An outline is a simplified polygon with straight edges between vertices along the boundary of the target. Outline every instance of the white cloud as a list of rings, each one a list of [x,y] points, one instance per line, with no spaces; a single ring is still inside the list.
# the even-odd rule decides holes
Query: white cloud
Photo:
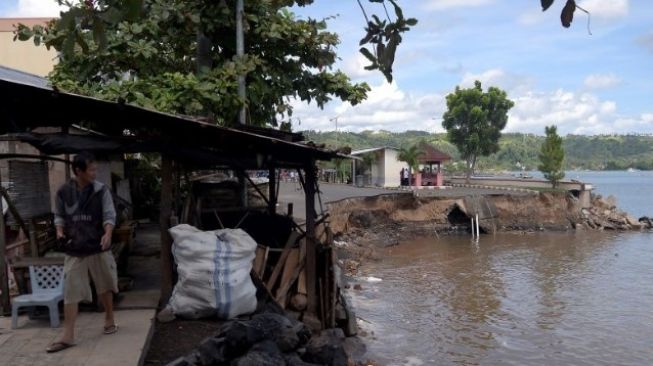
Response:
[[[543,134],[545,126],[556,125],[560,134],[579,134],[588,135],[618,133],[653,133],[653,113],[643,113],[637,116],[625,116],[620,114],[617,102],[600,98],[587,88],[576,91],[561,89],[548,92],[536,91],[535,81],[529,76],[515,74],[496,68],[477,73],[466,73],[459,84],[463,87],[471,87],[475,79],[484,83],[484,89],[490,86],[497,86],[507,91],[509,98],[516,103],[509,113],[509,119],[505,131]],[[442,132],[441,118],[446,109],[446,96],[448,92],[427,94],[414,94],[404,91],[395,83],[389,84],[384,82],[373,87],[366,101],[357,106],[353,107],[347,103],[333,102],[323,111],[299,102],[295,103],[295,112],[293,117],[302,119],[301,125],[294,124],[294,130],[335,130],[335,122],[329,120],[338,115],[339,131],[359,132],[365,130],[386,130],[390,131],[423,130],[431,132]],[[619,79],[613,75],[590,75],[586,83],[598,88],[614,84]]]
[[[443,131],[441,125],[441,117],[445,109],[444,95],[436,94],[416,95],[403,92],[395,83],[384,82],[379,85],[373,86],[367,100],[356,106],[352,106],[348,103],[332,103],[323,111],[314,106],[299,102],[294,103],[293,120],[301,119],[301,126],[294,122],[292,127],[296,130],[315,129],[313,130],[335,130],[335,122],[330,120],[338,115],[338,127],[339,131],[359,132],[365,130],[377,130],[400,131],[410,130]]]
[[[645,132],[649,132],[649,133],[653,131],[653,113],[645,113],[636,118],[620,118],[615,121],[615,127],[619,133],[623,133],[636,132],[640,133]]]
[[[527,84],[518,85],[509,96],[516,104],[509,114],[509,119],[505,132],[519,132],[543,134],[545,126],[556,125],[561,135],[576,134],[588,135],[618,133],[653,133],[653,113],[644,113],[638,116],[624,116],[619,114],[617,102],[610,100],[603,100],[590,92],[572,91],[561,89],[550,92],[541,92],[525,89]],[[431,132],[442,132],[441,118],[446,109],[445,94],[436,94],[416,95],[402,91],[395,83],[384,83],[373,87],[366,101],[357,106],[353,107],[347,103],[334,102],[323,111],[299,102],[295,103],[294,130],[335,130],[335,122],[329,120],[338,115],[339,131],[359,132],[365,130],[386,130],[390,131],[423,130]],[[478,75],[486,76],[486,80],[502,80],[507,73],[498,70],[490,70]],[[301,125],[297,125],[297,118],[301,119]]]
[[[585,87],[589,89],[605,89],[614,87],[620,84],[622,80],[614,74],[593,74],[585,77],[584,83]]]
[[[617,19],[625,17],[629,14],[629,0],[581,0],[577,5],[590,12],[593,18],[610,20],[613,19]]]
[[[465,7],[473,7],[486,5],[490,4],[494,2],[494,0],[428,0],[424,2],[425,8],[431,10],[444,10],[452,8]]]
[[[346,73],[351,79],[359,79],[370,76],[374,72],[367,70],[365,70],[364,67],[369,65],[372,63],[361,54],[358,52],[353,55],[342,61],[342,71]]]
[[[653,133],[653,114],[642,114],[636,117],[626,117],[619,115],[616,101],[605,101],[590,93],[574,92],[560,89],[550,93],[531,92],[513,99],[516,106],[509,112],[509,121],[505,131],[542,134],[545,126],[556,125],[561,134],[576,134],[589,135],[619,133]]]
[[[4,16],[11,17],[55,17],[59,16],[59,12],[67,8],[66,7],[60,6],[53,0],[18,0],[17,5]]]
[[[480,73],[474,73],[468,72],[464,74],[460,85],[461,87],[468,88],[473,86],[475,81],[477,80],[481,82],[484,89],[486,89],[491,86],[495,86],[507,91],[509,95],[521,94],[533,88],[534,81],[530,76],[523,75],[507,72],[502,69],[494,68],[496,69],[490,69]]]

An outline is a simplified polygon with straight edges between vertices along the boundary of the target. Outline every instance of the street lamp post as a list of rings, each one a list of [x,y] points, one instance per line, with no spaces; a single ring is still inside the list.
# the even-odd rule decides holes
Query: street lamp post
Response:
[[[337,150],[338,146],[338,120],[340,116],[336,116],[336,117],[329,119],[329,121],[335,121],[335,130],[336,136],[335,134],[336,142],[335,147]]]

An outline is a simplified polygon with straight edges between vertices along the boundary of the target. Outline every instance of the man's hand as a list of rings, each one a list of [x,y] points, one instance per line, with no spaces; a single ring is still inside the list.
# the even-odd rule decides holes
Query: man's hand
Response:
[[[101,246],[103,252],[111,247],[112,238],[112,234],[110,233],[106,233],[102,236],[101,241]]]
[[[61,226],[56,226],[56,238],[59,239],[64,238],[65,236],[64,232],[64,228]]]

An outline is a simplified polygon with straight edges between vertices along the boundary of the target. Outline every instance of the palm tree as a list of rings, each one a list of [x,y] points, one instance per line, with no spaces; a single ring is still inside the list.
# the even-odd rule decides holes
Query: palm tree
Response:
[[[416,172],[419,168],[419,157],[424,153],[420,149],[418,145],[413,145],[407,148],[401,148],[399,151],[398,160],[406,162],[409,168],[409,185],[413,186],[412,177],[412,172],[414,168]]]

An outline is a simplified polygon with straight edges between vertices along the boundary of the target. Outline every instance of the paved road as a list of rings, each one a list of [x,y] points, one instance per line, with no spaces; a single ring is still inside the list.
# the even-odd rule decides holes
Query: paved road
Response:
[[[384,194],[412,194],[412,191],[403,191],[394,189],[372,188],[361,188],[349,185],[320,183],[320,188],[322,192],[321,196],[323,205],[327,203],[341,200],[347,198],[373,196]],[[279,191],[279,207],[278,211],[285,213],[287,208],[287,203],[293,203],[294,208],[293,212],[295,217],[302,220],[305,218],[304,194],[299,184],[295,183],[282,182]],[[462,197],[468,195],[481,195],[502,194],[527,195],[530,193],[515,191],[509,191],[494,189],[466,188],[455,187],[448,187],[445,189],[423,189],[418,192],[419,196],[456,197]],[[320,210],[319,202],[316,198],[316,210]]]
[[[335,184],[329,184],[321,183],[320,186],[322,203],[326,211],[325,203],[332,202],[347,198],[356,197],[374,196],[384,194],[388,194],[399,193],[399,191],[379,188],[360,188],[349,185]],[[288,203],[293,203],[294,208],[293,210],[294,216],[301,220],[305,220],[305,208],[304,193],[299,184],[295,183],[282,182],[279,191],[279,212],[286,212]],[[316,199],[316,209],[320,213],[320,204],[318,199]],[[408,191],[406,194],[410,194]]]

